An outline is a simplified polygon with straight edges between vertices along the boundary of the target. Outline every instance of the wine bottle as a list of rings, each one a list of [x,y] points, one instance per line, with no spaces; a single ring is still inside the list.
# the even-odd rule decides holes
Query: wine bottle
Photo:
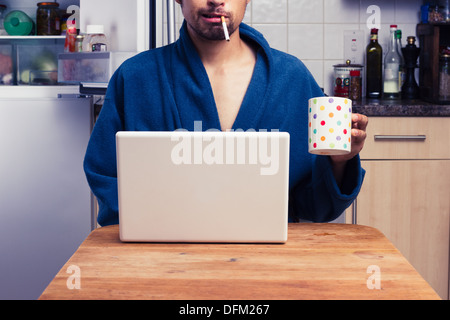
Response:
[[[396,33],[397,29],[397,25],[391,25],[390,30],[390,40],[389,49],[387,53],[385,58],[384,69],[384,77],[383,90],[384,92],[383,97],[386,99],[396,99],[400,97],[401,88],[400,87],[400,81],[399,77],[400,71],[401,57],[398,52],[397,45]]]
[[[369,43],[366,49],[366,94],[367,98],[375,98],[373,99],[381,98],[382,92],[382,48],[378,42],[378,29],[375,28],[371,30],[371,38]]]

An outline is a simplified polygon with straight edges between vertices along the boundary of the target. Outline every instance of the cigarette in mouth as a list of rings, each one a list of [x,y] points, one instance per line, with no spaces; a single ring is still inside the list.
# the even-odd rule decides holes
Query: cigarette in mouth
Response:
[[[224,16],[221,16],[222,25],[224,30],[225,38],[228,41],[230,41],[230,39],[229,35],[228,30]]]

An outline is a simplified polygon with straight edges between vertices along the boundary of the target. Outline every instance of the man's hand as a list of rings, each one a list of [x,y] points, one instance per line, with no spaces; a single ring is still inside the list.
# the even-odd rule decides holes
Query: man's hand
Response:
[[[351,146],[351,152],[345,155],[331,156],[333,163],[341,163],[346,162],[354,157],[359,154],[362,149],[364,145],[366,137],[366,130],[368,123],[368,117],[364,115],[358,114],[352,114],[352,129],[351,136],[352,134],[351,141],[352,139]]]
[[[352,114],[352,129],[351,136],[352,134],[351,151],[349,154],[344,155],[330,156],[331,160],[332,160],[333,172],[338,185],[340,186],[342,181],[345,170],[345,166],[347,161],[358,155],[363,148],[365,142],[366,136],[366,128],[368,124],[368,117],[364,115],[358,114]]]

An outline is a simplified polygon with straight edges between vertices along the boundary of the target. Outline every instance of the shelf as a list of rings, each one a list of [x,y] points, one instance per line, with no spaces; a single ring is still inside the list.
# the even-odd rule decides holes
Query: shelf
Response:
[[[61,36],[0,36],[0,40],[56,40],[65,39],[65,36],[63,35]]]

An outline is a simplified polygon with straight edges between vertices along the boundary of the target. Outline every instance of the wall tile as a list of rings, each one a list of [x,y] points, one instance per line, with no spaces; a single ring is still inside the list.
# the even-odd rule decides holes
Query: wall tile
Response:
[[[380,11],[380,22],[386,24],[392,24],[395,19],[395,0],[380,0],[376,1],[370,0],[361,0],[360,19],[360,23],[365,24],[369,19],[371,24],[373,21],[372,17],[374,13],[372,10],[368,10],[370,6],[374,5],[379,7]]]
[[[395,0],[395,20],[397,24],[403,23],[416,24],[420,22],[420,7],[424,1],[421,0]]]
[[[316,81],[320,87],[324,88],[324,64],[323,60],[302,60],[302,61],[311,73]]]
[[[257,30],[262,33],[270,45],[272,47],[281,51],[286,52],[288,51],[287,38],[285,35],[287,34],[288,24],[253,24],[253,27]]]
[[[279,0],[275,1],[271,0],[253,0],[252,7],[252,23],[259,23],[257,24],[266,23],[287,23],[287,0]]]
[[[322,24],[290,24],[288,30],[288,48],[290,53],[296,56],[301,59],[323,59],[323,32],[324,28]]]
[[[359,23],[360,0],[325,0],[324,3],[324,19],[325,23]]]
[[[288,23],[323,23],[324,13],[324,0],[317,0],[313,1],[307,0],[288,0]]]

